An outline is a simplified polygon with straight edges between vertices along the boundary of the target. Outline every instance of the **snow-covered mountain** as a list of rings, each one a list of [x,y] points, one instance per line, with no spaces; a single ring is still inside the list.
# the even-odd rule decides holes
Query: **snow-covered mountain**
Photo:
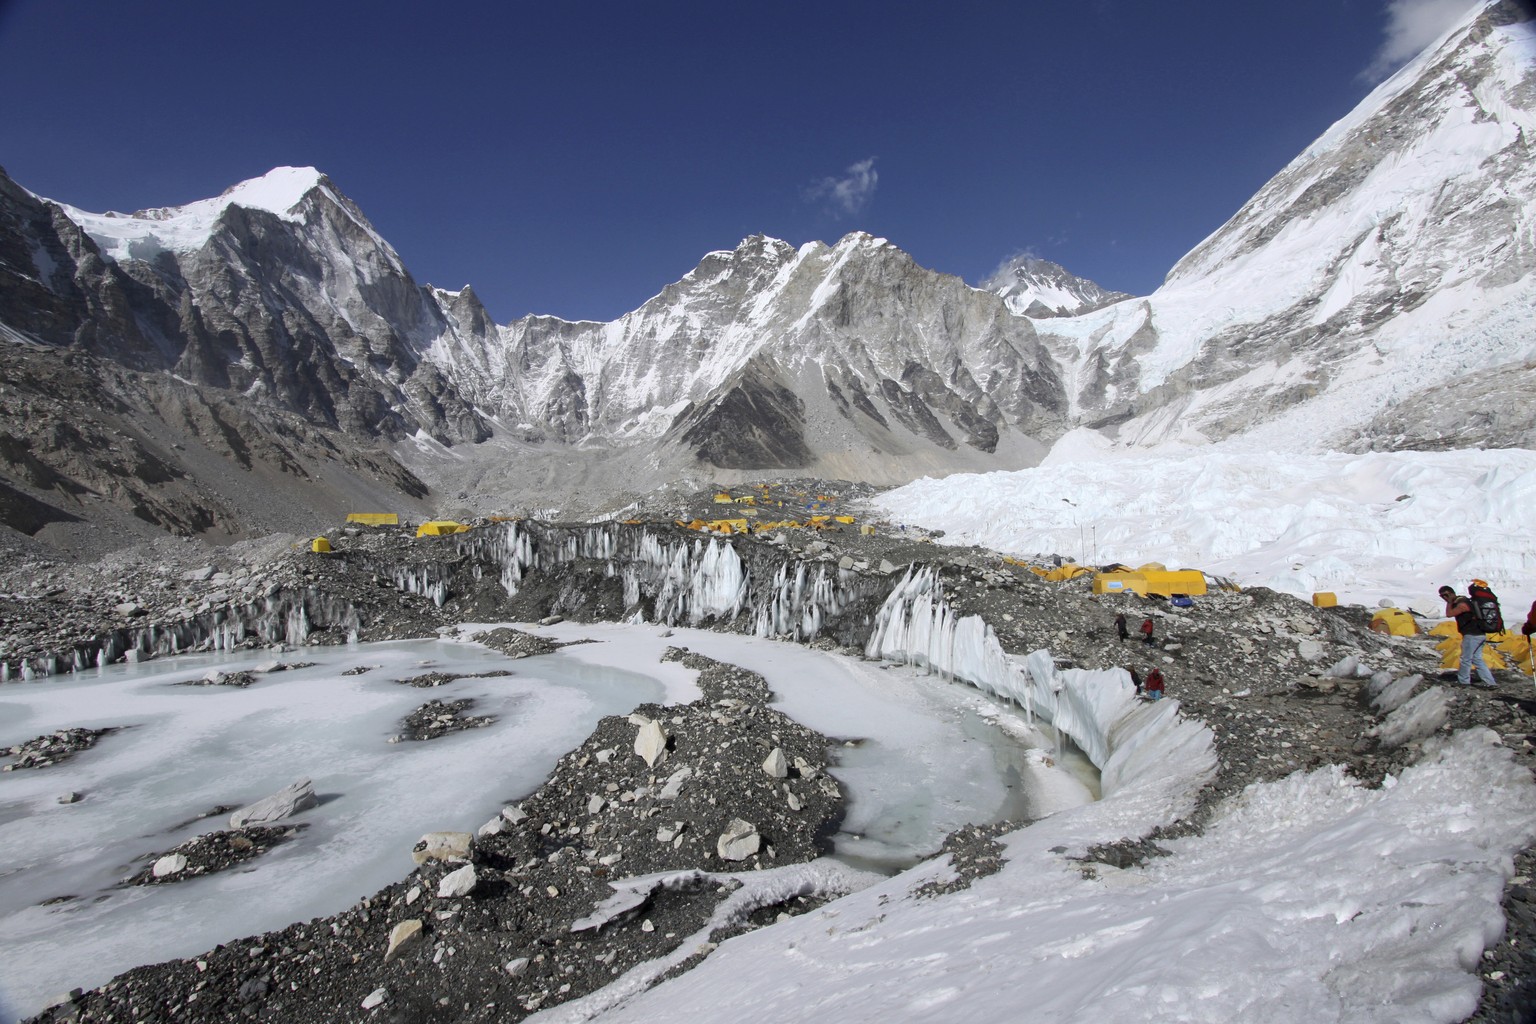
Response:
[[[1507,411],[1508,396],[1536,388],[1536,186],[1530,134],[1536,126],[1536,45],[1521,4],[1490,0],[1316,141],[1173,269],[1163,287],[1141,300],[1113,295],[1042,260],[1015,259],[980,289],[921,267],[893,243],[861,233],[798,247],[759,235],[704,257],[696,269],[612,324],[533,317],[497,326],[469,288],[447,291],[418,285],[399,256],[330,180],[313,169],[281,168],[205,202],[128,214],[94,214],[42,200],[0,176],[0,333],[56,352],[78,350],[130,372],[176,381],[208,400],[267,410],[349,437],[385,443],[437,489],[471,503],[536,490],[556,506],[579,490],[586,502],[682,477],[726,479],[774,473],[897,482],[925,475],[1030,467],[1074,427],[1138,446],[1234,439],[1260,447],[1432,448],[1536,444],[1536,418]]]
[[[1133,296],[1127,293],[1106,290],[1092,281],[1074,275],[1056,263],[1026,254],[1017,256],[1007,262],[983,282],[981,287],[1003,297],[1012,311],[1018,314],[1038,318],[1072,316],[1100,308]]]
[[[1136,443],[1212,440],[1247,434],[1256,446],[1442,447],[1445,434],[1486,446],[1536,446],[1529,418],[1488,416],[1489,380],[1465,376],[1495,366],[1536,384],[1536,153],[1536,37],[1523,4],[1490,0],[1375,91],[1271,180],[1236,215],[1180,261],[1154,295],[1041,327],[1069,385],[1073,419],[1117,424],[1119,439]]]

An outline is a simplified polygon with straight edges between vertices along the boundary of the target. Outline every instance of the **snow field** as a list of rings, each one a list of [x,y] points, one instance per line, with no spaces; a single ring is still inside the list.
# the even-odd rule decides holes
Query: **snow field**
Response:
[[[1369,453],[1253,454],[1218,445],[1199,454],[1103,451],[1092,438],[1069,435],[1043,466],[1012,473],[969,474],[917,481],[876,498],[877,509],[893,521],[946,531],[940,543],[981,545],[1022,557],[1054,553],[1089,564],[1162,562],[1172,568],[1198,568],[1245,586],[1262,586],[1303,597],[1317,591],[1334,591],[1342,602],[1376,605],[1383,600],[1438,616],[1437,587],[1449,582],[1462,592],[1470,578],[1486,578],[1500,595],[1507,619],[1519,622],[1536,592],[1536,452],[1525,450]]]

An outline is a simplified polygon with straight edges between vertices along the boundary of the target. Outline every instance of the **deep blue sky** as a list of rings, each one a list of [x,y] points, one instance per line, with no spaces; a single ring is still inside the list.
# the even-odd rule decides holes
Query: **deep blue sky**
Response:
[[[492,3],[152,0],[131,3],[0,0],[0,165],[32,192],[98,212],[193,202],[278,165],[318,166],[358,203],[420,281],[451,288],[471,283],[500,323],[530,313],[613,320],[693,268],[704,254],[759,232],[799,243],[862,229],[890,239],[923,265],[977,282],[1013,253],[1031,250],[1107,287],[1143,294],[1280,168],[1371,90],[1368,71],[1406,8],[1469,4],[1469,0],[1307,0],[1252,5],[1223,0],[1058,0],[711,3],[500,0]],[[831,185],[862,164],[878,177],[872,189],[844,193],[845,209]]]

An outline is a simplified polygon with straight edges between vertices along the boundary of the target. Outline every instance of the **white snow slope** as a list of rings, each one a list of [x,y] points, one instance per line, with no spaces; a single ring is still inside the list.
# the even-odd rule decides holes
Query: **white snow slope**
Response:
[[[1462,592],[1469,578],[1487,579],[1500,595],[1507,619],[1522,620],[1536,589],[1536,453],[1529,450],[1371,453],[1367,454],[1247,452],[1225,445],[1151,453],[1114,449],[1093,454],[1073,444],[1096,441],[1085,431],[1066,438],[1040,467],[1012,473],[972,474],[920,480],[881,496],[876,503],[893,521],[944,530],[941,544],[980,544],[1016,556],[1058,554],[1086,564],[1161,562],[1171,568],[1197,568],[1247,586],[1260,585],[1305,597],[1316,591],[1334,591],[1341,601],[1374,605],[1385,601],[1438,614],[1437,587],[1448,582]]]

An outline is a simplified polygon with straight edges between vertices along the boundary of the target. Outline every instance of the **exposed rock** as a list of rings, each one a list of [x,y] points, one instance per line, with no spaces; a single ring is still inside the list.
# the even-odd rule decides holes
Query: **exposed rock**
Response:
[[[654,767],[665,755],[668,737],[659,722],[650,719],[640,726],[633,745],[635,753],[643,759],[648,767]]]
[[[234,812],[229,819],[232,828],[239,829],[249,826],[277,821],[314,806],[318,802],[310,779],[302,779],[271,795]]]
[[[419,865],[432,861],[455,863],[468,862],[474,838],[469,832],[434,832],[423,835],[412,850],[412,860]]]
[[[733,819],[717,840],[717,853],[723,859],[729,861],[744,861],[758,852],[761,846],[761,837],[753,824],[740,819]]]
[[[764,761],[762,765],[763,772],[772,778],[785,778],[788,774],[788,763],[782,748],[775,747]]]
[[[151,870],[153,876],[157,879],[179,873],[187,868],[189,862],[186,856],[178,853],[164,855],[156,861]]]
[[[424,922],[420,919],[414,918],[402,921],[395,925],[390,932],[385,957],[386,961],[391,960],[400,948],[421,936]]]
[[[476,870],[473,864],[466,864],[461,867],[445,875],[440,882],[437,894],[439,898],[451,898],[465,896],[473,891],[478,881]]]

